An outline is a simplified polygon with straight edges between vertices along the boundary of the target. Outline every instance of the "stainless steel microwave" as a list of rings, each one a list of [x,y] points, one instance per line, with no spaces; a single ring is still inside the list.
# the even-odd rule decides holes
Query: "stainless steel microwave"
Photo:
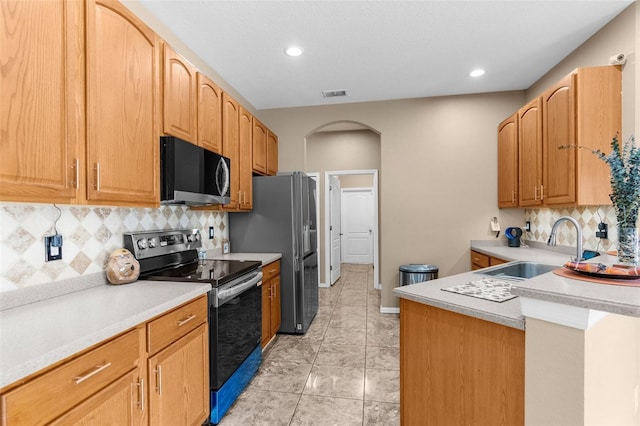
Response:
[[[230,159],[208,150],[172,136],[161,136],[160,141],[160,156],[161,204],[181,204],[198,206],[230,203]]]

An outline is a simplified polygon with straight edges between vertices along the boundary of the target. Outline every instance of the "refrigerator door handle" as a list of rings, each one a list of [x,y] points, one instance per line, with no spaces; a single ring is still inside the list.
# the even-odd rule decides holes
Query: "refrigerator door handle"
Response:
[[[299,265],[301,260],[299,256],[294,256],[293,259],[294,267],[294,271],[297,272],[300,270],[300,266]]]

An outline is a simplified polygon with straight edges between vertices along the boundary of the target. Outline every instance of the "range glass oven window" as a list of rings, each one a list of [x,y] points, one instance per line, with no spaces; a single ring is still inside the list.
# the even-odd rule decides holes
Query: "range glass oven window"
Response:
[[[253,350],[260,344],[261,336],[262,309],[261,298],[261,287],[256,286],[217,308],[210,302],[209,308],[210,322],[210,349],[211,353],[210,378],[211,389],[218,390],[242,363]]]

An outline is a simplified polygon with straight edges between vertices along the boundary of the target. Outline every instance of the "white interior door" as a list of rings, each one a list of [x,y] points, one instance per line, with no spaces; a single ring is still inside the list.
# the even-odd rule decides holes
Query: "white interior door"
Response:
[[[342,201],[341,205],[342,209],[342,228],[343,234],[342,243],[343,247],[342,252],[343,261],[346,263],[363,264],[369,264],[373,263],[373,234],[374,230],[373,217],[374,213],[373,196],[373,190],[369,188],[359,188],[357,189],[346,189],[342,190]]]
[[[330,176],[330,186],[329,190],[330,196],[330,239],[331,243],[330,258],[330,276],[331,274],[330,284],[332,285],[340,278],[341,272],[340,270],[341,258],[341,193],[340,182],[338,178],[334,176]]]

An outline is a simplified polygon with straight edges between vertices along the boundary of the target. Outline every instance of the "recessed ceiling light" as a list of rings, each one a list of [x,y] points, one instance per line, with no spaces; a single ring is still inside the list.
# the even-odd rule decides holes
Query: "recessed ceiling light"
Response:
[[[300,56],[303,52],[303,50],[299,47],[295,46],[291,46],[285,49],[285,54],[288,56],[295,57]]]
[[[479,77],[485,74],[485,71],[482,69],[476,69],[472,71],[471,71],[469,75],[472,77]]]

